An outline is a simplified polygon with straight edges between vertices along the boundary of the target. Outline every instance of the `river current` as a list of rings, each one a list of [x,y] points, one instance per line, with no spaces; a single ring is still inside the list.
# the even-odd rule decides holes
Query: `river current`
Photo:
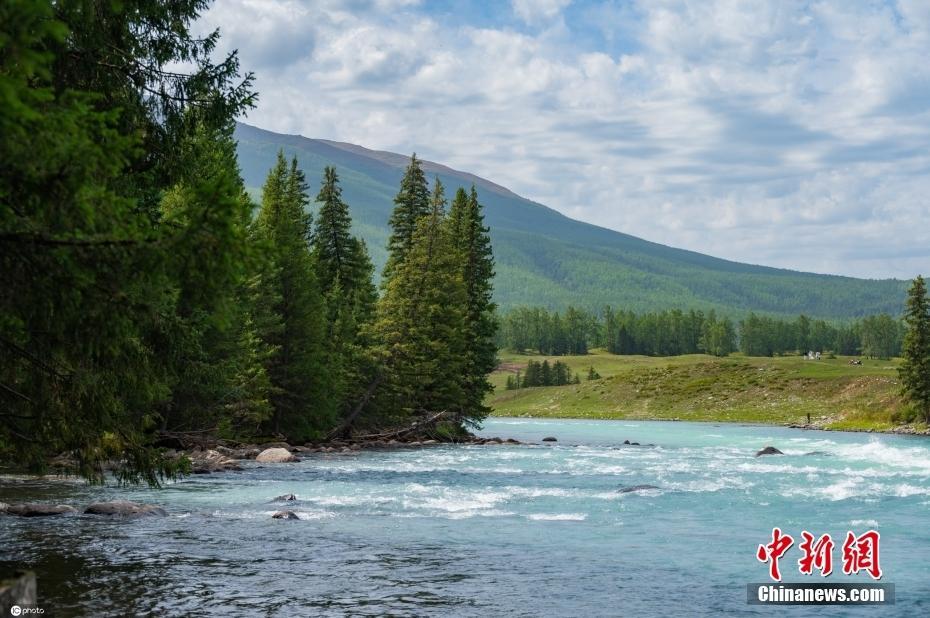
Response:
[[[85,515],[50,518],[0,517],[0,566],[36,570],[40,605],[48,616],[463,615],[468,616],[831,615],[930,616],[930,439],[914,437],[806,431],[772,427],[698,423],[514,419],[497,418],[487,420],[481,435],[511,437],[536,445],[449,446],[312,455],[295,464],[263,465],[246,461],[244,471],[190,477],[159,490],[89,487],[77,482],[0,478],[0,502],[39,500],[81,506],[100,499],[128,499],[162,505],[170,516],[118,521]],[[839,547],[847,531],[880,531],[882,581],[896,585],[896,605],[879,607],[759,607],[746,603],[746,583],[768,581],[768,567],[756,559],[757,545],[769,542],[775,525],[799,540],[802,529],[837,539],[834,574],[825,579],[798,574],[796,544],[780,562],[785,581],[872,582],[867,574],[843,575]],[[294,493],[300,500],[289,505],[301,521],[272,520],[275,495]],[[765,445],[777,446],[785,455],[753,457]],[[621,488],[647,484],[658,488],[624,493]]]

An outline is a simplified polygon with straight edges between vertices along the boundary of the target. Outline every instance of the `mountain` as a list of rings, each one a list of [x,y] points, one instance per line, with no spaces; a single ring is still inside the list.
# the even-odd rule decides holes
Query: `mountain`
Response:
[[[597,310],[607,305],[639,312],[672,308],[711,310],[737,317],[750,311],[789,316],[800,314],[837,320],[881,312],[900,314],[907,283],[899,280],[871,280],[807,273],[734,262],[659,244],[569,218],[554,210],[524,198],[488,180],[424,160],[423,166],[429,177],[439,176],[451,198],[457,187],[476,185],[490,227],[496,263],[495,298],[503,309],[521,305],[536,305],[559,309],[572,305]],[[239,161],[247,187],[257,196],[279,148],[289,157],[295,154],[315,193],[325,165],[335,165],[359,235],[365,239],[379,271],[384,262],[392,202],[409,156],[339,142],[279,134],[240,123],[236,127]]]

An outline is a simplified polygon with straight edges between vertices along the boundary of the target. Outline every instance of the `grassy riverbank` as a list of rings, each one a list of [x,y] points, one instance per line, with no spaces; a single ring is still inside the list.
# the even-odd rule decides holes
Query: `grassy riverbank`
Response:
[[[551,357],[548,361],[560,360],[582,376],[582,384],[553,387],[542,387],[509,391],[505,390],[507,376],[524,369],[529,360],[543,360],[543,357],[501,353],[501,365],[491,378],[497,390],[489,399],[495,415],[546,417],[613,419],[674,419],[694,421],[754,422],[780,424],[806,424],[808,412],[814,426],[825,429],[889,431],[902,424],[897,420],[904,407],[897,375],[898,360],[863,360],[863,365],[849,365],[849,357],[808,361],[799,357],[761,358],[736,355],[725,358],[697,355],[662,358],[635,356],[616,356],[597,351],[584,356]],[[586,380],[588,368],[593,366],[603,378],[591,381]]]

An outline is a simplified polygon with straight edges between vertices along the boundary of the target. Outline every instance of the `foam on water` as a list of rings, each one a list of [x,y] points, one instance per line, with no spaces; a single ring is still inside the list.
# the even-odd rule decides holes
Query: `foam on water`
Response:
[[[526,518],[534,521],[584,521],[588,516],[584,513],[557,513],[553,514],[545,513],[539,513],[537,514],[530,514],[526,515]]]

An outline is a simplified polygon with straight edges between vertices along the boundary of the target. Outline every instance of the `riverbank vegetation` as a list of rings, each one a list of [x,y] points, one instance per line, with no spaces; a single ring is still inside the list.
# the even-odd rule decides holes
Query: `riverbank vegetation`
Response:
[[[298,161],[280,155],[266,178],[259,209],[247,194],[239,172],[232,133],[235,119],[256,103],[251,74],[241,72],[235,52],[213,63],[219,33],[197,38],[189,29],[208,0],[158,3],[132,1],[76,3],[4,2],[0,13],[0,270],[4,276],[0,307],[0,459],[41,471],[50,456],[65,453],[87,479],[102,480],[103,463],[112,463],[120,481],[153,483],[186,470],[184,458],[168,458],[160,447],[186,433],[238,439],[275,438],[299,441],[346,435],[359,428],[407,424],[442,411],[447,432],[462,431],[486,416],[487,375],[495,365],[491,248],[477,192],[458,189],[449,209],[441,183],[430,185],[414,156],[395,200],[389,261],[378,297],[366,245],[352,236],[349,206],[342,201],[337,170],[326,168],[316,200]]]

